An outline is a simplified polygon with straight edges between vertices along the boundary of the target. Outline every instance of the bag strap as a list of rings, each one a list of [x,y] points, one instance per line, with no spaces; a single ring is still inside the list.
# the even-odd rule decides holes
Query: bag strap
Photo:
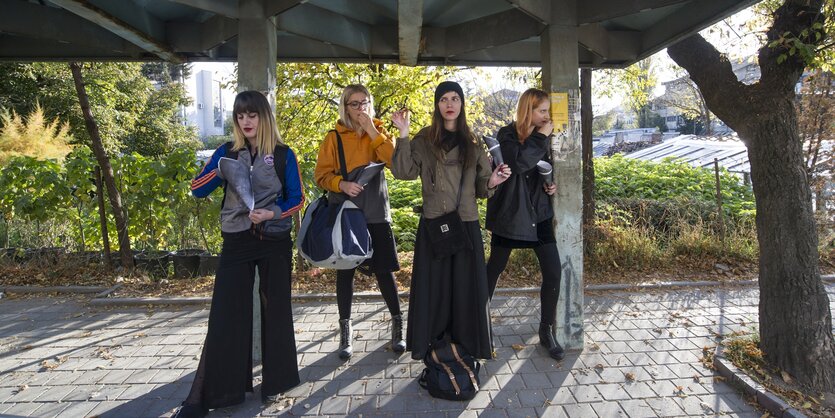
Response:
[[[433,360],[443,368],[447,374],[454,389],[456,395],[460,395],[461,391],[459,385],[458,385],[454,374],[450,368],[445,363],[440,361],[435,350],[432,350],[431,353]]]
[[[470,380],[476,392],[479,390],[479,386],[474,374],[470,367],[466,364],[460,356],[458,352],[456,344],[452,343],[450,345],[453,355],[458,363],[464,368],[468,375]]]
[[[335,133],[337,141],[338,153],[339,162],[340,166],[340,171],[343,178],[347,181],[348,172],[346,166],[347,166],[345,156],[342,139],[337,130],[330,130]]]

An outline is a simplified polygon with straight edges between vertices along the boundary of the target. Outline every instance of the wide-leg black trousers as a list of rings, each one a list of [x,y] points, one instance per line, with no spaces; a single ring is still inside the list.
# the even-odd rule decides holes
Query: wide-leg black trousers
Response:
[[[247,391],[252,391],[252,324],[254,275],[257,267],[260,279],[262,355],[262,397],[275,395],[286,391],[300,383],[291,302],[292,242],[290,238],[278,241],[259,240],[247,230],[239,233],[223,233],[224,242],[213,293],[206,340],[195,380],[187,403],[200,403],[210,409],[225,407],[243,402]]]

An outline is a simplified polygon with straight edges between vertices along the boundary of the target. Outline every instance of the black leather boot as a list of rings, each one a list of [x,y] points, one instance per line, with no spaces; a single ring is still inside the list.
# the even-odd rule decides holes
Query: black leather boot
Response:
[[[340,330],[340,346],[339,357],[344,360],[351,359],[353,350],[351,341],[352,335],[352,323],[350,318],[346,319],[339,320]]]
[[[540,344],[548,350],[550,357],[551,357],[557,360],[562,360],[565,356],[563,348],[560,345],[556,340],[553,325],[540,322],[539,332]]]
[[[396,315],[392,317],[392,332],[391,347],[394,352],[399,354],[404,352],[406,348],[406,344],[403,338],[403,331],[402,333],[403,322],[402,315]]]

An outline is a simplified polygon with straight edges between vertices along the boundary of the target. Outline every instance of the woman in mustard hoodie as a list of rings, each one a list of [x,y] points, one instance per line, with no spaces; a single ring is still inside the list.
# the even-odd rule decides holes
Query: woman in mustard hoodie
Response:
[[[349,199],[363,211],[367,222],[373,249],[373,256],[360,267],[360,271],[375,274],[382,295],[392,317],[391,349],[398,354],[405,351],[405,342],[402,336],[402,319],[394,274],[399,268],[395,243],[392,231],[388,191],[385,176],[382,171],[365,185],[354,182],[364,167],[373,162],[381,162],[390,168],[394,145],[391,137],[382,126],[382,122],[374,117],[373,100],[367,88],[361,85],[349,85],[344,89],[339,102],[339,119],[334,130],[329,131],[320,147],[314,176],[318,185],[328,191],[329,202],[339,202]],[[353,280],[355,269],[337,271],[337,296],[340,332],[340,358],[347,361],[352,355],[352,335],[351,308],[353,293]],[[344,153],[345,171],[347,175],[343,178],[339,154],[340,142]]]

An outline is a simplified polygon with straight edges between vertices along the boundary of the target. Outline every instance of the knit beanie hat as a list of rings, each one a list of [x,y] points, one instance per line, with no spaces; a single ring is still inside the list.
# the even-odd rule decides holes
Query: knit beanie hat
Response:
[[[456,92],[460,97],[463,102],[465,96],[461,87],[457,82],[449,81],[444,81],[438,85],[435,91],[435,104],[437,104],[440,100],[443,95],[451,91]]]

